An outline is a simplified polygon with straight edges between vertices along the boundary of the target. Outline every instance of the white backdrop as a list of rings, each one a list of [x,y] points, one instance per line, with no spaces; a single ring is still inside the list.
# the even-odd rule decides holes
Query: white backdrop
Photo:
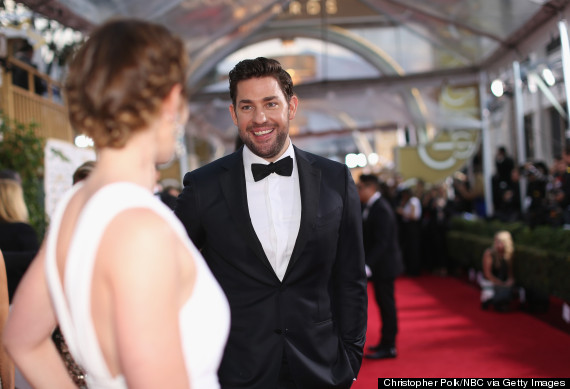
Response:
[[[44,179],[45,201],[45,208],[48,218],[51,218],[52,213],[57,203],[61,197],[72,185],[72,177],[75,170],[83,163],[89,160],[96,160],[96,155],[93,149],[78,148],[73,144],[61,140],[53,139],[48,139],[44,150],[45,154],[45,174]]]

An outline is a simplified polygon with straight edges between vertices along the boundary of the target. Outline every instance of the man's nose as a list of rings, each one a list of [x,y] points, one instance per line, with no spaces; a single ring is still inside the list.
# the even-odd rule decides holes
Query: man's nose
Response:
[[[255,110],[254,118],[253,119],[255,123],[265,123],[266,121],[266,117],[265,113],[263,109],[259,109]]]

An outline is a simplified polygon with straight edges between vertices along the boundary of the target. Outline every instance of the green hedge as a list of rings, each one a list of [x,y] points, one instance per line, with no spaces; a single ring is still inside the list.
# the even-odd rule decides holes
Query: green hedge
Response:
[[[448,255],[452,264],[463,269],[473,268],[477,270],[481,270],[482,257],[484,250],[492,245],[495,232],[502,230],[509,230],[513,237],[515,247],[514,258],[514,274],[517,284],[530,291],[541,294],[552,295],[570,302],[570,231],[559,228],[543,226],[532,229],[522,223],[511,223],[507,224],[494,221],[477,220],[471,221],[457,218],[452,220],[447,236]]]

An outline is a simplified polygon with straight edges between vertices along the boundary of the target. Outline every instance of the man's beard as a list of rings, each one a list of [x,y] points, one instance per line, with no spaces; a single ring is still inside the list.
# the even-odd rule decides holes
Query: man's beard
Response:
[[[278,155],[281,151],[287,139],[288,135],[288,131],[282,131],[282,128],[277,128],[273,131],[277,131],[277,135],[274,142],[268,150],[265,150],[265,148],[262,149],[251,139],[256,136],[251,132],[249,127],[246,135],[242,137],[240,132],[240,136],[244,144],[256,155],[262,158],[266,159],[270,159]]]

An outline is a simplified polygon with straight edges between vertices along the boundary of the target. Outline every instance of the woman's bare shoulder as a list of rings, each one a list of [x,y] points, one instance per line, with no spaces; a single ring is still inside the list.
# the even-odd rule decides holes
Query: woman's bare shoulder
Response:
[[[144,272],[146,268],[151,271],[164,270],[176,265],[176,261],[168,259],[175,257],[176,243],[177,236],[174,230],[167,220],[152,210],[145,208],[133,208],[121,212],[110,222],[105,231],[101,240],[98,255],[107,264],[117,271],[123,270],[132,271],[134,267]]]

